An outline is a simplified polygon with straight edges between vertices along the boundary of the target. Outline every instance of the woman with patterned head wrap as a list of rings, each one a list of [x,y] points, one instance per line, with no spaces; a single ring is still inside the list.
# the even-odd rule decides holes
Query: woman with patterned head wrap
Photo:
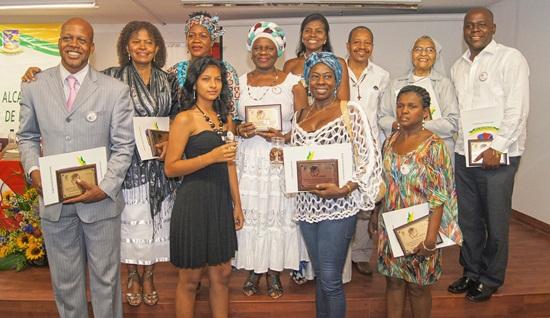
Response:
[[[179,96],[179,104],[181,105],[183,102],[182,90],[186,80],[189,63],[197,58],[211,55],[214,42],[222,36],[224,31],[219,24],[219,16],[212,16],[206,12],[193,12],[185,24],[184,30],[186,36],[187,48],[190,55],[190,60],[181,61],[173,66],[168,70],[168,74],[174,74],[177,79],[176,85],[173,86],[172,91],[173,95]],[[227,80],[230,90],[231,97],[230,100],[230,108],[233,113],[238,105],[239,95],[239,91],[238,76],[236,71],[227,61],[222,61],[227,71]]]
[[[233,263],[238,268],[243,268],[251,271],[243,287],[243,291],[248,297],[257,293],[260,278],[266,273],[268,294],[275,299],[283,295],[283,289],[279,275],[284,268],[298,270],[300,262],[300,239],[299,229],[293,219],[294,207],[292,201],[283,194],[280,188],[280,176],[282,171],[270,163],[271,137],[285,137],[290,130],[292,117],[296,110],[294,90],[301,77],[276,69],[275,64],[282,55],[286,45],[284,29],[272,22],[258,22],[249,29],[246,45],[256,69],[241,76],[239,80],[241,94],[239,102],[238,116],[245,120],[247,108],[257,105],[279,104],[281,108],[282,127],[257,127],[251,122],[243,122],[237,129],[237,134],[241,137],[238,149],[237,164],[242,206],[247,221],[242,230],[237,233],[239,249]]]
[[[396,97],[401,88],[408,85],[413,85],[422,87],[427,90],[431,97],[430,111],[425,119],[425,127],[443,139],[450,153],[454,153],[454,135],[458,129],[458,103],[453,84],[446,75],[442,60],[441,47],[438,42],[427,36],[421,36],[415,41],[411,50],[411,67],[408,72],[392,80],[384,96],[384,100],[381,106],[379,114],[379,124],[388,137],[393,130],[397,128],[397,123],[395,106],[396,102]],[[451,156],[452,161],[455,158]]]
[[[297,51],[297,57],[286,61],[282,70],[298,75],[302,75],[304,70],[304,64],[306,59],[314,52],[332,52],[332,48],[329,35],[330,28],[327,19],[321,14],[317,13],[313,13],[304,18],[301,24],[300,33],[300,38],[299,47]],[[350,96],[349,89],[349,83],[348,72],[345,60],[341,58],[338,58],[343,70],[342,75],[344,79],[338,90],[338,98],[342,100],[349,100]],[[301,101],[304,105],[307,105],[307,100]]]
[[[342,75],[343,69],[337,57],[327,52],[314,52],[304,63],[304,77],[313,97],[313,102],[306,108],[298,112],[292,126],[291,143],[296,146],[316,144],[321,145],[344,143],[350,143],[354,153],[352,178],[348,180],[340,187],[333,183],[325,183],[317,184],[314,191],[297,193],[295,202],[297,219],[312,263],[316,278],[316,309],[317,317],[345,318],[346,305],[342,279],[344,264],[351,239],[355,231],[356,215],[360,210],[369,210],[373,209],[379,189],[381,171],[380,158],[366,115],[360,106],[353,102],[341,101],[337,95],[338,86],[343,82]]]

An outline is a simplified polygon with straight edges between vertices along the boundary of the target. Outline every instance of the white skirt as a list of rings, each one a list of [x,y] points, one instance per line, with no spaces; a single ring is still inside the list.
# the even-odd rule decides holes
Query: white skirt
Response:
[[[126,204],[121,216],[121,262],[126,264],[149,265],[159,262],[168,262],[170,259],[170,246],[169,242],[170,226],[170,217],[172,209],[174,203],[175,195],[168,196],[162,203],[160,214],[161,220],[160,226],[153,239],[153,221],[151,217],[150,205],[147,199],[149,197],[148,184],[145,184],[136,189],[123,190]],[[128,192],[141,193],[141,200],[137,201],[127,199],[133,195]]]
[[[258,136],[241,141],[238,148],[237,163],[241,204],[245,219],[244,227],[237,232],[238,250],[232,264],[239,269],[253,270],[257,273],[266,273],[269,269],[280,272],[284,269],[298,269],[301,260],[308,260],[298,224],[295,220],[295,210],[293,198],[285,196],[282,190],[282,169],[271,165],[268,157],[272,144]]]

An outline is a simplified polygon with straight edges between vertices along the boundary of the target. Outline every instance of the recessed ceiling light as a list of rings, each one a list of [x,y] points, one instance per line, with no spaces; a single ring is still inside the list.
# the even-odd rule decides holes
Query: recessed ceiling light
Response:
[[[96,8],[96,0],[4,0],[0,2],[0,10],[30,9],[54,9],[77,8]]]

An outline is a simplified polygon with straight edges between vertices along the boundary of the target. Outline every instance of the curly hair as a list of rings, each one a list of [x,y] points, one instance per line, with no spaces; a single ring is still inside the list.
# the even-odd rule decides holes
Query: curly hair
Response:
[[[197,100],[196,98],[195,85],[200,76],[208,66],[214,66],[221,70],[222,89],[218,98],[214,101],[213,106],[216,113],[220,115],[223,123],[227,123],[227,117],[229,113],[230,98],[231,94],[227,80],[227,71],[224,63],[213,57],[209,56],[205,56],[192,61],[189,66],[186,80],[184,85],[180,91],[178,98],[182,106],[181,111],[192,109],[196,104]]]
[[[427,90],[419,86],[411,85],[407,85],[400,90],[397,96],[397,100],[399,100],[399,98],[402,94],[409,93],[411,92],[416,94],[417,96],[421,98],[423,108],[425,108],[430,107],[431,101],[430,95],[429,94]]]
[[[149,22],[143,21],[132,21],[124,26],[119,36],[117,44],[117,49],[119,64],[121,66],[125,66],[131,62],[129,57],[128,46],[131,36],[141,30],[146,30],[153,40],[153,41],[158,48],[158,50],[153,60],[153,65],[159,68],[164,67],[166,60],[166,48],[164,40],[158,28]]]
[[[297,56],[299,57],[305,53],[306,51],[305,45],[302,41],[302,36],[305,28],[307,24],[313,21],[319,21],[323,24],[327,37],[327,39],[321,50],[321,51],[326,52],[333,52],[332,47],[330,41],[329,33],[330,29],[329,24],[325,16],[319,13],[312,13],[304,18],[301,24],[300,31],[299,46],[296,52]]]

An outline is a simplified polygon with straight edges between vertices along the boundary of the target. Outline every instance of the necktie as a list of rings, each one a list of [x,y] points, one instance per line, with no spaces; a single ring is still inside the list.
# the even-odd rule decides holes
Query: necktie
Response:
[[[76,78],[72,75],[68,75],[67,79],[69,86],[69,95],[67,101],[66,107],[68,111],[71,111],[74,102],[76,98],[77,92],[76,86],[78,82]]]

